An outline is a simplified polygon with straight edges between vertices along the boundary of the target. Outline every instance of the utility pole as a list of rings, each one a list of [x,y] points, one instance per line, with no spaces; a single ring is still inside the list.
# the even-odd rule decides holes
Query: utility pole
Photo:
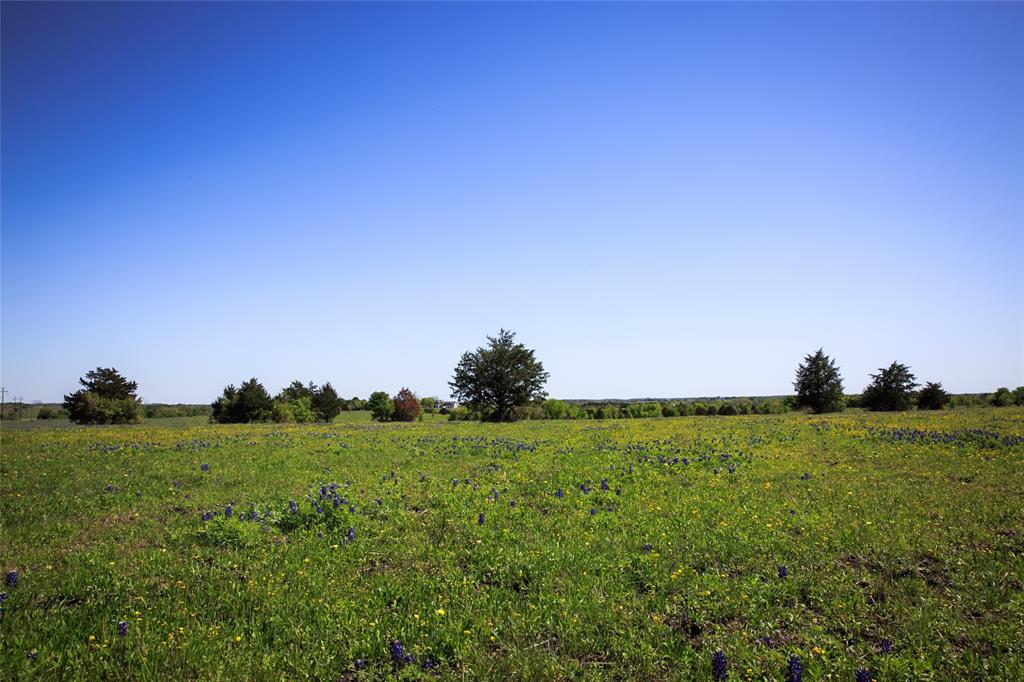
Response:
[[[0,421],[4,420],[3,419],[4,411],[4,397],[7,391],[5,387],[0,387]]]

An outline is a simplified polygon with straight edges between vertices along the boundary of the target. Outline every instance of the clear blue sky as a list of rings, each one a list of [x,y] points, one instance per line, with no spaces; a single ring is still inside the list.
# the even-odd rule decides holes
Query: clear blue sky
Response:
[[[839,360],[849,392],[861,390],[871,372],[896,360],[958,392],[1024,384],[1024,4],[300,4],[4,3],[2,7],[2,380],[8,390],[27,399],[58,400],[88,368],[113,365],[138,382],[148,402],[209,402],[227,385],[256,375],[274,392],[294,378],[332,383],[346,396],[403,387],[442,396],[459,355],[506,326],[544,361],[554,397],[696,396],[789,393],[798,360],[820,346]]]

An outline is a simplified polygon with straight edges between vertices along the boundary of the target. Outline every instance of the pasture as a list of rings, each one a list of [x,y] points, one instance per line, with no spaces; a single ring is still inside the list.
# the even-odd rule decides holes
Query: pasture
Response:
[[[0,632],[0,671],[4,679],[640,679],[711,679],[713,652],[725,654],[729,679],[783,679],[789,656],[800,656],[806,679],[852,680],[858,668],[878,679],[1024,679],[1024,409],[1004,408],[933,413],[801,415],[493,424],[454,423],[285,425],[209,425],[187,420],[123,427],[3,426],[0,468],[0,567],[7,576]]]

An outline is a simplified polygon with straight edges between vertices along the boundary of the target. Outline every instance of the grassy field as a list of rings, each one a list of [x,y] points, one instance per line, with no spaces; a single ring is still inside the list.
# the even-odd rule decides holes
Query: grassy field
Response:
[[[8,576],[0,632],[0,676],[6,679],[415,679],[711,679],[713,652],[724,652],[730,679],[783,679],[789,656],[800,656],[806,679],[852,680],[861,667],[878,680],[1024,679],[1024,410],[1008,408],[932,414],[746,417],[527,423],[500,426],[458,423],[221,426],[161,419],[135,427],[3,426],[0,471],[0,565]]]

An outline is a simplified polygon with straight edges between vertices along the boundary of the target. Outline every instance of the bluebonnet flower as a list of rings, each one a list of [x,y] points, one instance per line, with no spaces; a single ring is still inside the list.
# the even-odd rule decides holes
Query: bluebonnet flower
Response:
[[[453,488],[457,488],[457,487],[459,483],[459,479],[455,478],[457,479],[453,479],[452,484],[453,484]]]
[[[788,576],[788,569],[786,565],[780,565],[778,568],[778,575],[779,579],[785,580]]]
[[[322,506],[318,505],[316,507],[316,511],[318,514],[322,514],[323,513],[323,509]]]
[[[438,664],[430,658],[426,658],[421,665],[424,670],[433,670]]]
[[[652,545],[648,543],[643,545],[642,550],[644,552],[649,552],[653,550],[653,546]]]
[[[869,670],[864,668],[860,668],[856,670],[855,677],[856,682],[871,682],[871,674]]]
[[[181,486],[181,482],[176,480],[172,482],[175,488],[180,488]]]
[[[250,520],[255,521],[259,519],[259,517],[258,512],[254,509],[252,510],[251,510],[249,515],[250,519]]]
[[[631,474],[633,473],[633,466],[631,462],[628,469],[628,473]]]
[[[600,486],[602,491],[608,491],[609,487],[607,479],[602,479],[601,482]]]
[[[712,657],[712,673],[713,679],[717,682],[721,682],[727,679],[728,665],[725,654],[719,650],[714,653]]]
[[[590,514],[593,516],[597,514],[597,509],[592,507],[590,510]]]
[[[717,468],[716,467],[713,471],[714,476],[719,474],[719,469]]]
[[[801,660],[798,656],[791,655],[788,660],[788,664],[786,678],[786,682],[802,682],[802,678],[803,668]]]
[[[356,659],[354,662],[354,666],[355,670],[363,670],[366,666],[366,662],[362,659]]]
[[[200,467],[201,471],[205,472],[209,471],[210,465],[207,463],[202,463]]]
[[[38,652],[36,649],[32,649],[28,654],[28,658],[33,661],[37,660]]]
[[[121,637],[126,636],[128,630],[129,624],[124,620],[118,622],[118,633]]]
[[[806,472],[802,474],[800,478],[805,481],[810,479],[811,477],[810,473]]]
[[[205,511],[207,512],[203,512],[201,516],[201,520],[205,522],[211,520],[213,516],[213,512]]]
[[[352,542],[354,541],[356,536],[355,532],[354,527],[350,527],[348,530],[347,534],[347,538],[348,542]]]
[[[477,521],[478,525],[483,525],[485,520],[485,516],[483,512],[480,512]]]
[[[320,486],[320,499],[322,499],[326,497],[327,493],[327,489],[325,485]]]
[[[5,576],[5,585],[9,587],[17,587],[18,583],[18,574],[17,570],[10,570]]]
[[[113,485],[111,484],[107,484],[105,490],[108,493],[113,491]]]
[[[886,638],[881,640],[880,645],[880,649],[881,653],[886,654],[890,654],[892,651],[892,641]]]
[[[334,497],[332,501],[332,507],[335,509],[339,508],[340,504],[340,500],[338,497]]]
[[[289,501],[289,509],[292,514],[297,514],[299,510],[297,502],[293,500]]]
[[[560,499],[564,498],[564,491],[561,489],[557,489],[555,495],[558,499]]]
[[[405,652],[404,647],[399,640],[392,640],[389,646],[391,658],[393,663],[398,666],[404,665],[412,661],[412,655]]]
[[[230,519],[233,515],[233,510],[231,505],[229,504],[225,509],[225,517]]]
[[[514,508],[516,506],[516,502],[515,500],[511,500],[510,503],[510,507]]]
[[[621,492],[621,488],[616,488],[615,493],[618,496],[620,496],[622,491]]]
[[[7,597],[7,592],[0,592],[0,604],[1,604],[6,601]]]

